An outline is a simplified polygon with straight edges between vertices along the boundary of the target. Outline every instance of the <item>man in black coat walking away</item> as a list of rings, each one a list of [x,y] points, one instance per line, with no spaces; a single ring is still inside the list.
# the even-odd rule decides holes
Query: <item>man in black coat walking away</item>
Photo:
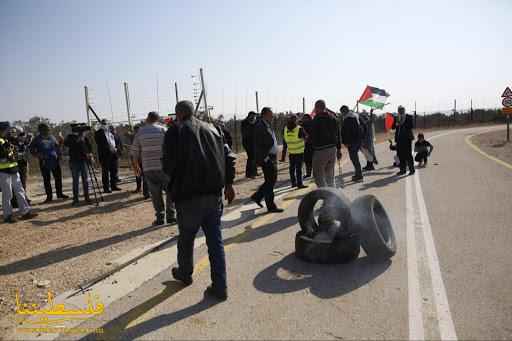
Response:
[[[251,200],[255,202],[258,206],[263,207],[261,203],[264,197],[268,212],[272,212],[277,213],[285,211],[277,207],[274,201],[274,187],[277,180],[277,175],[278,171],[277,166],[277,158],[278,148],[275,133],[271,126],[273,114],[272,110],[268,107],[264,107],[261,112],[261,117],[255,125],[254,137],[255,145],[254,149],[255,153],[255,159],[258,166],[261,166],[264,174],[264,182],[255,193],[251,196]]]
[[[220,300],[227,300],[226,266],[223,240],[221,230],[221,217],[223,212],[222,189],[229,204],[233,201],[235,194],[232,184],[235,176],[235,163],[236,157],[231,151],[223,137],[222,131],[212,124],[201,121],[193,117],[194,107],[191,101],[181,101],[176,104],[175,110],[178,120],[177,124],[172,124],[167,131],[164,139],[162,165],[164,171],[170,179],[169,188],[176,205],[179,234],[178,243],[178,266],[172,269],[172,276],[186,285],[192,285],[194,241],[199,228],[203,230],[207,244],[211,270],[212,285],[206,289],[205,294]]]
[[[102,120],[100,128],[95,133],[95,139],[97,146],[98,157],[102,170],[102,181],[104,193],[110,193],[113,191],[120,191],[121,189],[117,186],[118,154],[115,137],[111,132],[107,124],[106,120]]]
[[[363,179],[362,171],[360,162],[358,154],[361,144],[361,133],[360,129],[359,118],[357,114],[352,111],[344,104],[340,109],[343,119],[342,132],[341,132],[343,143],[348,149],[350,159],[353,165],[355,170],[355,174],[352,178],[352,181],[362,181]]]
[[[404,175],[406,172],[407,165],[409,169],[409,175],[413,175],[415,172],[414,161],[412,153],[412,141],[414,140],[413,127],[413,119],[412,115],[406,115],[404,106],[399,106],[397,112],[398,110],[398,118],[400,122],[395,132],[395,141],[397,145],[397,149],[398,155],[400,162],[400,172],[397,173],[397,175]]]
[[[242,144],[247,154],[246,171],[246,178],[255,178],[257,175],[257,168],[254,153],[254,131],[255,125],[257,118],[257,114],[252,111],[248,113],[247,117],[243,120],[241,124],[242,140]]]

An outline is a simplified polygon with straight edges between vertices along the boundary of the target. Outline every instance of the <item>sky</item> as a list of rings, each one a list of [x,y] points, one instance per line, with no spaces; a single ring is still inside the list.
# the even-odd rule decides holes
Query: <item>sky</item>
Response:
[[[145,0],[0,0],[0,120],[24,120],[37,115],[56,121],[86,121],[84,86],[88,86],[92,105],[101,116],[116,121],[127,120],[123,81],[129,85],[132,113],[140,118],[153,109],[165,113],[173,110],[175,103],[174,82],[178,83],[180,99],[192,99],[193,77],[203,67],[209,104],[217,115],[244,117],[249,110],[255,110],[255,91],[259,92],[260,106],[270,106],[276,111],[302,112],[302,97],[306,98],[306,112],[311,110],[316,99],[324,99],[332,110],[337,111],[342,104],[354,105],[367,84],[387,90],[391,95],[386,111],[395,111],[400,104],[412,112],[416,101],[418,113],[452,109],[455,98],[459,109],[468,109],[472,98],[474,107],[500,107],[501,94],[506,86],[512,86],[510,28],[512,0],[351,1],[333,0],[250,1],[236,0],[195,1]]]

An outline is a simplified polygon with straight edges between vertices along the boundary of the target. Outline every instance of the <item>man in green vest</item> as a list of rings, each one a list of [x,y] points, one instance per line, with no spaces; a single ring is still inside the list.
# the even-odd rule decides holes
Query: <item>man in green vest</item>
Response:
[[[283,138],[284,136],[283,148],[281,162],[284,162],[287,150],[289,154],[289,170],[292,187],[303,188],[308,188],[303,183],[302,170],[304,158],[305,144],[305,140],[306,136],[303,128],[297,124],[297,115],[292,114],[288,116],[287,125],[284,129]]]
[[[25,192],[22,185],[18,171],[18,167],[16,151],[15,147],[6,137],[10,126],[9,122],[0,122],[0,187],[2,191],[2,204],[4,221],[7,223],[14,223],[18,220],[13,216],[11,201],[13,194],[13,192],[16,197],[19,209],[21,219],[29,219],[38,215],[33,213],[30,206],[27,202]]]

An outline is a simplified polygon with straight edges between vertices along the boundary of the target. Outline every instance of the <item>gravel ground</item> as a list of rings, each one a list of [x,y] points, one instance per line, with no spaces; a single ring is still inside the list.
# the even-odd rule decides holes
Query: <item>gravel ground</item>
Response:
[[[478,145],[483,151],[499,159],[512,164],[512,142],[506,143],[506,130],[500,130],[479,135],[472,138],[472,141]]]

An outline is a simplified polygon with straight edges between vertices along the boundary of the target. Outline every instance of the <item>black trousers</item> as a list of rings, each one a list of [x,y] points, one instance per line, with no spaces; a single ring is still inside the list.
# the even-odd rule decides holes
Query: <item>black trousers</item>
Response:
[[[105,159],[100,161],[102,170],[102,183],[104,191],[109,191],[117,186],[118,166],[118,160],[117,156],[113,156],[113,157]]]
[[[360,176],[362,175],[362,171],[360,162],[358,154],[360,147],[359,145],[356,145],[352,144],[354,145],[349,145],[347,149],[348,149],[350,159],[354,167],[355,171],[355,176]]]
[[[289,154],[289,168],[290,176],[292,187],[302,186],[303,185],[302,170],[304,155],[305,154]]]
[[[314,152],[312,144],[307,143],[305,146],[304,157],[304,162],[306,166],[306,174],[308,177],[312,175],[312,171],[313,167],[312,168],[313,161],[312,163],[313,158],[313,154]]]
[[[51,176],[53,175],[57,197],[63,196],[62,183],[62,172],[60,162],[57,162],[57,165],[52,169],[48,169],[46,166],[45,168],[41,162],[40,165],[40,169],[44,184],[46,195],[48,199],[53,199],[51,180]]]
[[[264,198],[266,203],[267,209],[274,208],[276,207],[274,200],[274,189],[277,178],[278,171],[277,166],[277,161],[275,156],[262,165],[262,169],[264,176],[264,182],[253,196],[256,201],[260,201]]]
[[[409,143],[399,143],[397,146],[398,155],[400,162],[400,168],[401,172],[405,172],[407,167],[408,167],[410,172],[415,172],[414,163],[412,152],[412,142],[407,142]]]
[[[420,152],[416,154],[415,159],[416,162],[422,162],[426,163],[428,160],[428,152]]]
[[[246,151],[247,155],[246,170],[246,177],[255,177],[257,174],[257,169],[254,151],[249,148],[244,148]]]

